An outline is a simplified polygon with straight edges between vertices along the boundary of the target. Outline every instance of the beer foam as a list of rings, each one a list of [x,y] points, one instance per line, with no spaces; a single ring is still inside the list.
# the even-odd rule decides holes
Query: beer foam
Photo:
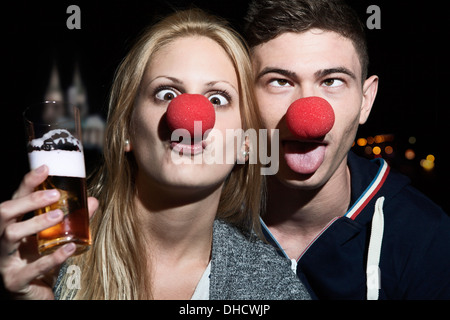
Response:
[[[85,168],[84,158],[82,152],[67,151],[61,150],[54,150],[52,151],[34,151],[28,154],[30,166],[32,170],[37,168],[44,164],[48,166],[49,170],[49,175],[54,176],[62,176],[84,178],[86,177]]]
[[[82,146],[79,140],[72,136],[69,131],[62,129],[57,129],[50,131],[40,138],[31,140],[28,147],[28,154],[30,166],[32,170],[37,168],[44,164],[48,166],[49,170],[49,175],[56,176],[62,176],[84,178],[86,177],[85,170],[85,166]]]

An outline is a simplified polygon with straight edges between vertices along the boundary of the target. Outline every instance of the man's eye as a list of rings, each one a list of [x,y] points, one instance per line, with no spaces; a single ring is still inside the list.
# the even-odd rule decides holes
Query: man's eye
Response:
[[[229,103],[229,101],[227,98],[220,94],[214,94],[209,97],[210,102],[215,106],[220,106],[225,105]]]
[[[275,87],[285,87],[289,85],[289,81],[285,79],[277,79],[270,81],[270,83],[269,84]]]
[[[155,95],[157,99],[162,100],[169,101],[173,99],[177,96],[177,94],[174,90],[168,89],[163,89],[159,91]]]
[[[323,85],[327,87],[337,87],[342,85],[343,83],[343,81],[336,79],[331,78],[323,81]]]

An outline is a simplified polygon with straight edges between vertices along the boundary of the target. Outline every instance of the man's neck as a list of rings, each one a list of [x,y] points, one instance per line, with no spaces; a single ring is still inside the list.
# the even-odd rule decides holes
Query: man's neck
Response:
[[[332,176],[322,187],[312,190],[306,190],[288,186],[282,183],[274,176],[268,177],[268,194],[267,209],[263,218],[272,233],[291,259],[297,259],[298,257],[310,243],[323,229],[332,219],[342,216],[346,213],[350,202],[351,193],[350,182],[350,173],[348,167],[345,165]]]

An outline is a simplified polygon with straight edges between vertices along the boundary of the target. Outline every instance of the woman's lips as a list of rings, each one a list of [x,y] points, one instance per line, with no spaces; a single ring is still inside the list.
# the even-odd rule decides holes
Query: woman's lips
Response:
[[[194,141],[190,144],[181,143],[181,142],[172,141],[170,144],[172,150],[180,154],[180,155],[189,156],[194,155],[201,154],[206,147],[206,143],[203,141]]]
[[[291,170],[300,174],[312,174],[317,171],[322,164],[324,160],[326,148],[326,144],[322,142],[309,141],[305,142],[296,140],[284,140],[282,143],[284,153],[284,157],[287,164]]]

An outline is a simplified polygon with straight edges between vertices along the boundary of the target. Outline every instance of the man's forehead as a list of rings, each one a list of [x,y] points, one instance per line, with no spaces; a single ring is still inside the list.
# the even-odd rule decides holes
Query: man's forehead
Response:
[[[358,76],[361,74],[361,67],[356,50],[351,40],[335,32],[316,29],[312,29],[301,33],[286,32],[267,42],[256,46],[253,50],[253,58],[257,72],[269,66],[274,67],[274,66],[298,72],[305,72],[308,70],[315,73],[318,70],[332,68],[338,66],[344,66]]]

